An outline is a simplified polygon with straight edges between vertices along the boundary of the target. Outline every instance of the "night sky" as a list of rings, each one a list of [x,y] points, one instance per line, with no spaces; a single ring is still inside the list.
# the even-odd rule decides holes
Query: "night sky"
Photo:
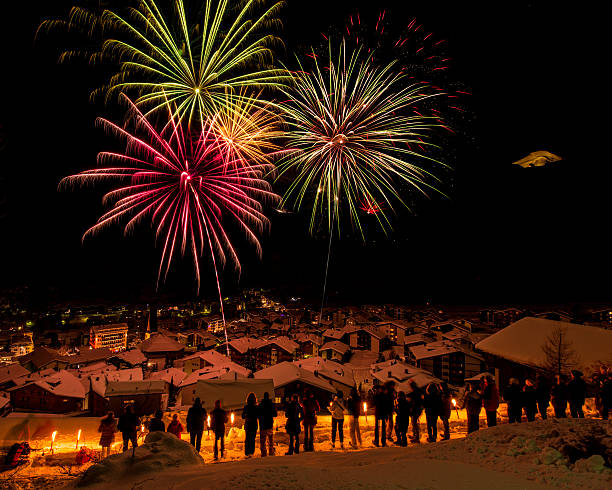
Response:
[[[603,109],[608,97],[600,73],[607,61],[598,12],[587,5],[548,1],[459,2],[455,1],[384,2],[289,0],[283,15],[287,61],[321,39],[320,33],[345,24],[349,15],[359,10],[362,19],[374,19],[384,7],[398,24],[416,18],[439,37],[446,39],[452,62],[447,81],[459,84],[474,95],[461,102],[469,110],[459,121],[458,136],[446,142],[445,158],[455,170],[445,175],[447,198],[416,199],[415,215],[400,214],[393,222],[394,232],[386,237],[372,227],[364,244],[347,226],[340,241],[333,243],[329,291],[339,301],[421,303],[483,303],[609,301],[611,272],[608,233],[610,171],[605,132],[609,125]],[[158,293],[154,293],[159,254],[149,229],[142,227],[132,236],[123,239],[119,226],[81,244],[81,235],[102,212],[101,190],[56,191],[61,177],[95,166],[95,153],[112,147],[113,141],[93,126],[96,115],[109,116],[111,109],[88,100],[90,90],[101,84],[94,71],[83,65],[57,65],[59,46],[50,42],[34,43],[34,33],[41,19],[61,15],[73,2],[37,0],[30,2],[2,2],[2,59],[0,124],[5,141],[0,155],[1,197],[0,288],[28,285],[50,300],[109,301],[146,301],[150,298],[191,299],[196,291],[188,260],[177,267]],[[306,216],[271,213],[273,229],[263,240],[264,258],[259,262],[251,248],[240,245],[243,268],[241,279],[229,269],[223,276],[224,290],[255,286],[280,288],[287,293],[316,298],[321,288],[327,243],[326,236],[308,236]],[[565,161],[542,168],[524,169],[510,164],[536,150],[548,150],[563,157]],[[202,296],[213,295],[215,286],[211,268],[203,272]]]

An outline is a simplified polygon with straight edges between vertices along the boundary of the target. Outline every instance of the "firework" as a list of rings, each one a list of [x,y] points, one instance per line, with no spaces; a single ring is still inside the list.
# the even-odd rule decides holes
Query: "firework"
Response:
[[[282,201],[299,209],[306,199],[313,200],[310,227],[312,232],[316,227],[321,216],[329,231],[340,222],[341,210],[346,210],[351,222],[363,233],[358,211],[365,202],[370,210],[375,203],[376,212],[372,212],[384,230],[390,227],[388,215],[394,201],[405,204],[398,190],[406,184],[421,192],[432,189],[432,174],[420,164],[437,162],[423,152],[426,146],[431,144],[430,135],[432,128],[439,125],[438,117],[425,115],[419,107],[436,94],[423,83],[407,83],[405,74],[395,72],[393,63],[380,67],[371,62],[370,57],[357,50],[349,52],[344,41],[334,57],[330,43],[329,57],[324,67],[315,55],[313,72],[299,71],[292,74],[293,88],[285,91],[287,100],[281,104],[288,129],[286,137],[288,152],[280,162],[279,175],[290,173],[294,176]]]
[[[197,4],[176,0],[162,4],[153,0],[141,0],[137,7],[97,12],[79,7],[72,8],[68,20],[45,21],[41,26],[42,30],[66,29],[88,39],[86,53],[79,49],[65,51],[60,60],[65,60],[85,53],[93,64],[103,60],[118,64],[119,70],[105,86],[95,91],[93,95],[104,93],[107,98],[120,92],[137,93],[136,104],[145,105],[148,111],[167,107],[166,102],[171,102],[179,118],[204,119],[217,113],[220,107],[234,108],[246,99],[252,101],[253,89],[276,87],[282,82],[284,72],[273,67],[271,47],[279,40],[267,30],[278,25],[277,14],[284,3],[281,1],[271,3],[260,0],[244,0],[233,6],[229,0],[206,0]]]
[[[260,246],[257,235],[269,222],[262,212],[262,200],[276,200],[276,196],[262,177],[268,170],[266,163],[256,163],[243,159],[235,152],[230,159],[227,145],[215,131],[215,118],[203,122],[201,131],[193,132],[187,131],[168,101],[169,122],[159,132],[136,105],[124,97],[129,106],[130,116],[122,127],[104,119],[98,119],[100,125],[126,141],[126,151],[122,153],[101,152],[97,157],[102,168],[90,170],[63,179],[61,186],[109,180],[119,184],[104,196],[104,202],[112,206],[84,236],[94,234],[119,221],[127,220],[125,227],[126,234],[142,221],[149,221],[155,226],[157,239],[163,243],[157,283],[166,278],[173,259],[177,254],[185,255],[188,250],[193,257],[198,289],[200,284],[200,259],[205,249],[209,249],[215,270],[217,259],[223,264],[229,260],[238,270],[241,264],[224,225],[226,219],[235,221],[260,254]]]

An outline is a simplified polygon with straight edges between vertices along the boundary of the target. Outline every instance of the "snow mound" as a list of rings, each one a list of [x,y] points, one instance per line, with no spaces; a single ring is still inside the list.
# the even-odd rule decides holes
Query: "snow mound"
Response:
[[[153,432],[148,434],[143,445],[137,447],[133,458],[131,449],[124,453],[113,455],[88,469],[79,481],[77,486],[81,487],[98,484],[110,485],[117,484],[129,477],[147,474],[171,468],[176,469],[182,466],[204,465],[204,461],[192,446],[170,434],[163,432]]]

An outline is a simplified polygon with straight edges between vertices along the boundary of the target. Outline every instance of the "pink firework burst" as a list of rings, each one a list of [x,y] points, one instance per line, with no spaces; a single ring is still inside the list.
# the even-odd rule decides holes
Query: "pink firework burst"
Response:
[[[93,183],[101,180],[116,182],[117,186],[103,197],[103,202],[112,206],[84,235],[95,234],[107,226],[126,220],[125,233],[146,220],[156,229],[156,236],[162,247],[158,276],[158,284],[166,278],[172,262],[177,255],[184,256],[188,251],[192,256],[199,291],[200,283],[200,260],[206,249],[210,252],[220,293],[217,265],[217,259],[223,264],[229,260],[239,271],[240,261],[224,224],[227,219],[237,223],[260,255],[261,251],[258,234],[270,223],[262,211],[262,201],[276,201],[278,197],[263,178],[268,169],[266,163],[252,162],[236,157],[229,158],[222,136],[215,129],[215,118],[203,122],[200,130],[193,132],[187,131],[168,104],[168,120],[160,131],[135,105],[125,96],[130,112],[125,124],[121,126],[104,119],[98,119],[98,124],[126,142],[125,153],[102,152],[98,156],[99,168],[85,171],[62,180],[59,186]]]

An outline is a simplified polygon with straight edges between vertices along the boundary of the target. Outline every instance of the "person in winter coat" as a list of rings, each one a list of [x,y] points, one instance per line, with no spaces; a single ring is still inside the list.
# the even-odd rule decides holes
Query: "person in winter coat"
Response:
[[[138,446],[137,437],[138,430],[141,424],[140,418],[133,413],[133,409],[131,405],[128,405],[125,410],[124,414],[120,416],[117,428],[122,433],[123,441],[123,452],[128,451],[129,442],[132,442],[133,451]]]
[[[389,416],[386,389],[378,386],[373,396],[373,400],[375,411],[375,439],[374,444],[378,447],[379,445],[386,446],[386,428],[387,420]],[[379,432],[380,434],[380,440],[381,444],[379,444]],[[379,430],[379,425],[380,427],[380,433]]]
[[[397,414],[395,423],[397,440],[397,444],[404,447],[407,447],[407,432],[410,420],[411,408],[404,392],[400,391],[397,396],[396,413]]]
[[[149,422],[148,428],[149,432],[154,432],[158,431],[165,432],[165,425],[163,421],[163,413],[161,410],[157,410],[153,418]]]
[[[178,414],[174,414],[172,420],[168,425],[167,428],[167,432],[172,434],[176,436],[177,438],[181,439],[181,435],[184,430],[184,428],[180,421],[179,422]]]
[[[592,378],[592,381],[595,387],[596,395],[596,406],[603,420],[608,420],[609,416],[609,412],[612,408],[612,374],[606,365],[601,365],[598,373],[595,373]]]
[[[479,417],[482,407],[482,395],[475,384],[469,382],[466,387],[466,391],[464,395],[462,406],[466,411],[467,415],[467,423],[468,425],[467,430],[468,434],[479,430]]]
[[[424,397],[423,402],[426,418],[428,437],[428,442],[436,442],[437,438],[437,421],[441,412],[442,404],[441,395],[436,384],[432,382],[427,386]]]
[[[217,461],[219,453],[218,446],[220,440],[220,447],[221,459],[224,455],[225,424],[228,422],[227,412],[221,408],[221,400],[215,400],[215,407],[211,413],[211,428],[213,431],[215,436],[214,449],[214,460]]]
[[[567,391],[567,387],[563,378],[561,375],[556,375],[556,382],[553,386],[551,390],[551,403],[552,403],[555,415],[555,418],[566,418],[566,413],[568,398]]]
[[[567,389],[570,413],[573,418],[584,418],[583,406],[585,402],[586,394],[586,383],[582,377],[583,375],[580,371],[572,370],[571,373],[571,379],[567,385]]]
[[[194,401],[194,403],[188,411],[186,422],[187,430],[190,435],[190,444],[195,447],[196,451],[200,452],[202,436],[204,429],[204,424],[207,417],[206,409],[202,405],[200,398],[198,396]]]
[[[356,386],[353,386],[347,402],[347,409],[350,416],[350,427],[351,447],[358,448],[362,443],[359,421],[362,407],[362,400]]]
[[[266,443],[267,443],[270,456],[275,456],[274,440],[273,437],[274,419],[277,415],[277,411],[270,397],[268,392],[264,392],[263,398],[258,407],[258,415],[260,430],[260,449],[262,457],[267,456]]]
[[[302,403],[304,434],[304,439],[303,443],[305,452],[314,451],[314,439],[313,441],[314,428],[317,423],[317,414],[320,410],[319,404],[312,392],[305,392]]]
[[[388,441],[393,441],[393,414],[395,410],[395,404],[397,395],[395,388],[395,381],[390,381],[386,383],[387,407],[388,418],[387,420],[386,437]]]
[[[338,432],[340,444],[341,448],[344,448],[343,441],[343,434],[344,414],[346,410],[341,392],[336,396],[334,396],[333,400],[330,405],[329,409],[331,414],[332,430],[332,448],[335,448],[336,432]]]
[[[507,404],[507,408],[509,423],[521,423],[522,413],[522,391],[517,378],[511,378],[509,384],[504,391],[503,397]]]
[[[547,419],[547,411],[550,401],[551,393],[551,389],[550,384],[547,378],[543,375],[539,374],[536,379],[536,398],[538,411],[543,421]]]
[[[247,397],[246,404],[243,409],[242,416],[244,420],[245,440],[245,455],[248,457],[254,454],[255,450],[255,441],[258,428],[258,410],[256,397],[254,393],[250,393]]]
[[[117,422],[114,417],[114,413],[111,411],[105,417],[101,419],[100,424],[97,431],[101,433],[100,441],[99,443],[102,448],[102,457],[108,457],[110,454],[110,450],[115,438],[115,434],[117,431]]]
[[[534,421],[537,410],[537,392],[535,387],[535,383],[530,379],[526,379],[522,394],[523,400],[523,405],[526,417],[528,422]]]
[[[299,449],[300,441],[299,443],[300,425],[304,416],[302,406],[299,401],[299,398],[297,394],[293,394],[291,400],[285,408],[286,424],[285,428],[289,436],[289,449],[286,455],[299,454]]]
[[[494,380],[490,375],[484,378],[483,403],[487,419],[487,427],[497,426],[497,412],[500,402],[499,392]]]
[[[410,407],[410,416],[412,428],[412,436],[410,439],[412,443],[420,443],[420,434],[419,419],[423,410],[423,392],[417,385],[415,381],[410,382],[411,391],[407,396]]]
[[[440,386],[441,396],[441,410],[440,417],[442,421],[444,430],[442,440],[450,440],[450,429],[449,422],[451,414],[452,397],[452,393],[446,382],[442,382]]]

